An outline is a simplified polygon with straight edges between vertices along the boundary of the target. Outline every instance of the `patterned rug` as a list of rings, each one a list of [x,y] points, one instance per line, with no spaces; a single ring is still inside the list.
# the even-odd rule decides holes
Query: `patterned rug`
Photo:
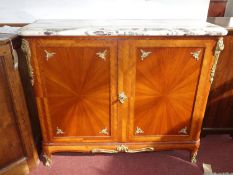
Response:
[[[211,164],[207,164],[203,163],[203,167],[204,173],[203,175],[233,175],[233,173],[213,173],[212,170]]]

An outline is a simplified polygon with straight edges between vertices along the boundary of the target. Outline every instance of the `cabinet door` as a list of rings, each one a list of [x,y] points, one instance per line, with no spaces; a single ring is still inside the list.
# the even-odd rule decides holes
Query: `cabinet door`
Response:
[[[128,50],[128,56],[124,55],[124,57],[128,57],[128,61],[124,61],[126,65],[124,72],[125,77],[124,88],[128,97],[129,108],[129,112],[125,119],[128,124],[126,127],[129,141],[157,141],[188,140],[192,140],[192,133],[197,132],[196,128],[200,126],[203,115],[205,103],[207,98],[210,81],[209,71],[213,56],[211,50],[213,46],[213,41],[183,40],[177,40],[145,40],[131,41],[125,44],[125,50]]]
[[[117,73],[117,69],[116,42],[112,41],[82,40],[75,39],[69,40],[37,40],[32,48],[35,49],[36,57],[33,59],[35,71],[35,84],[37,100],[44,137],[45,143],[48,136],[48,142],[62,141],[79,142],[90,142],[113,141],[116,137],[117,118],[116,117],[117,93],[116,89]]]

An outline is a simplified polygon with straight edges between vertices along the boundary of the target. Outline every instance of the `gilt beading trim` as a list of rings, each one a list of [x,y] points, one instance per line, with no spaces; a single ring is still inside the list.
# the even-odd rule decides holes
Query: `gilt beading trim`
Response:
[[[197,163],[197,152],[198,154],[197,150],[192,156],[191,159],[191,163]]]
[[[29,43],[26,39],[22,39],[22,41],[21,48],[25,55],[28,67],[28,71],[30,78],[32,86],[34,85],[34,73],[31,63],[31,53]]]

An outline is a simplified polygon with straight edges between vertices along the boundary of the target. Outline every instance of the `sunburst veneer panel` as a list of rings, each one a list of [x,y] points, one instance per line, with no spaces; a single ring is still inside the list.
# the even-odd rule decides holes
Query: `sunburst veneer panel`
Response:
[[[47,116],[52,129],[53,136],[56,137],[63,136],[68,137],[103,136],[111,136],[111,111],[110,80],[110,48],[106,47],[49,47],[43,48],[42,46],[39,50],[42,79],[45,85],[45,91],[47,103]],[[101,59],[96,53],[104,50],[108,53],[105,60]],[[47,60],[44,50],[56,53]],[[109,134],[101,134],[100,131],[105,128],[107,128]],[[57,128],[61,129],[64,133],[57,134]]]
[[[200,48],[190,48],[158,47],[150,47],[148,48],[137,48],[136,65],[136,76],[135,95],[134,118],[134,128],[139,127],[144,131],[143,135],[178,135],[180,130],[185,127],[189,128],[192,117],[193,106],[201,67],[204,49]],[[141,50],[145,50],[152,53],[142,60],[140,58],[141,54]],[[201,51],[198,60],[195,60],[193,56],[189,53],[199,50]]]

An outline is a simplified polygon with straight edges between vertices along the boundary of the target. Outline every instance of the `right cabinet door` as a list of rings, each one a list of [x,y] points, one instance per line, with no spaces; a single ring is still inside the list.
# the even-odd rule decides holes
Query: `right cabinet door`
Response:
[[[212,50],[214,42],[209,40],[205,41],[201,40],[177,40],[143,40],[131,41],[124,43],[128,52],[128,61],[124,61],[125,65],[125,92],[128,96],[128,115],[125,119],[129,125],[126,125],[127,137],[129,141],[168,141],[195,140],[200,128],[204,112],[210,84],[210,71],[213,59]]]

